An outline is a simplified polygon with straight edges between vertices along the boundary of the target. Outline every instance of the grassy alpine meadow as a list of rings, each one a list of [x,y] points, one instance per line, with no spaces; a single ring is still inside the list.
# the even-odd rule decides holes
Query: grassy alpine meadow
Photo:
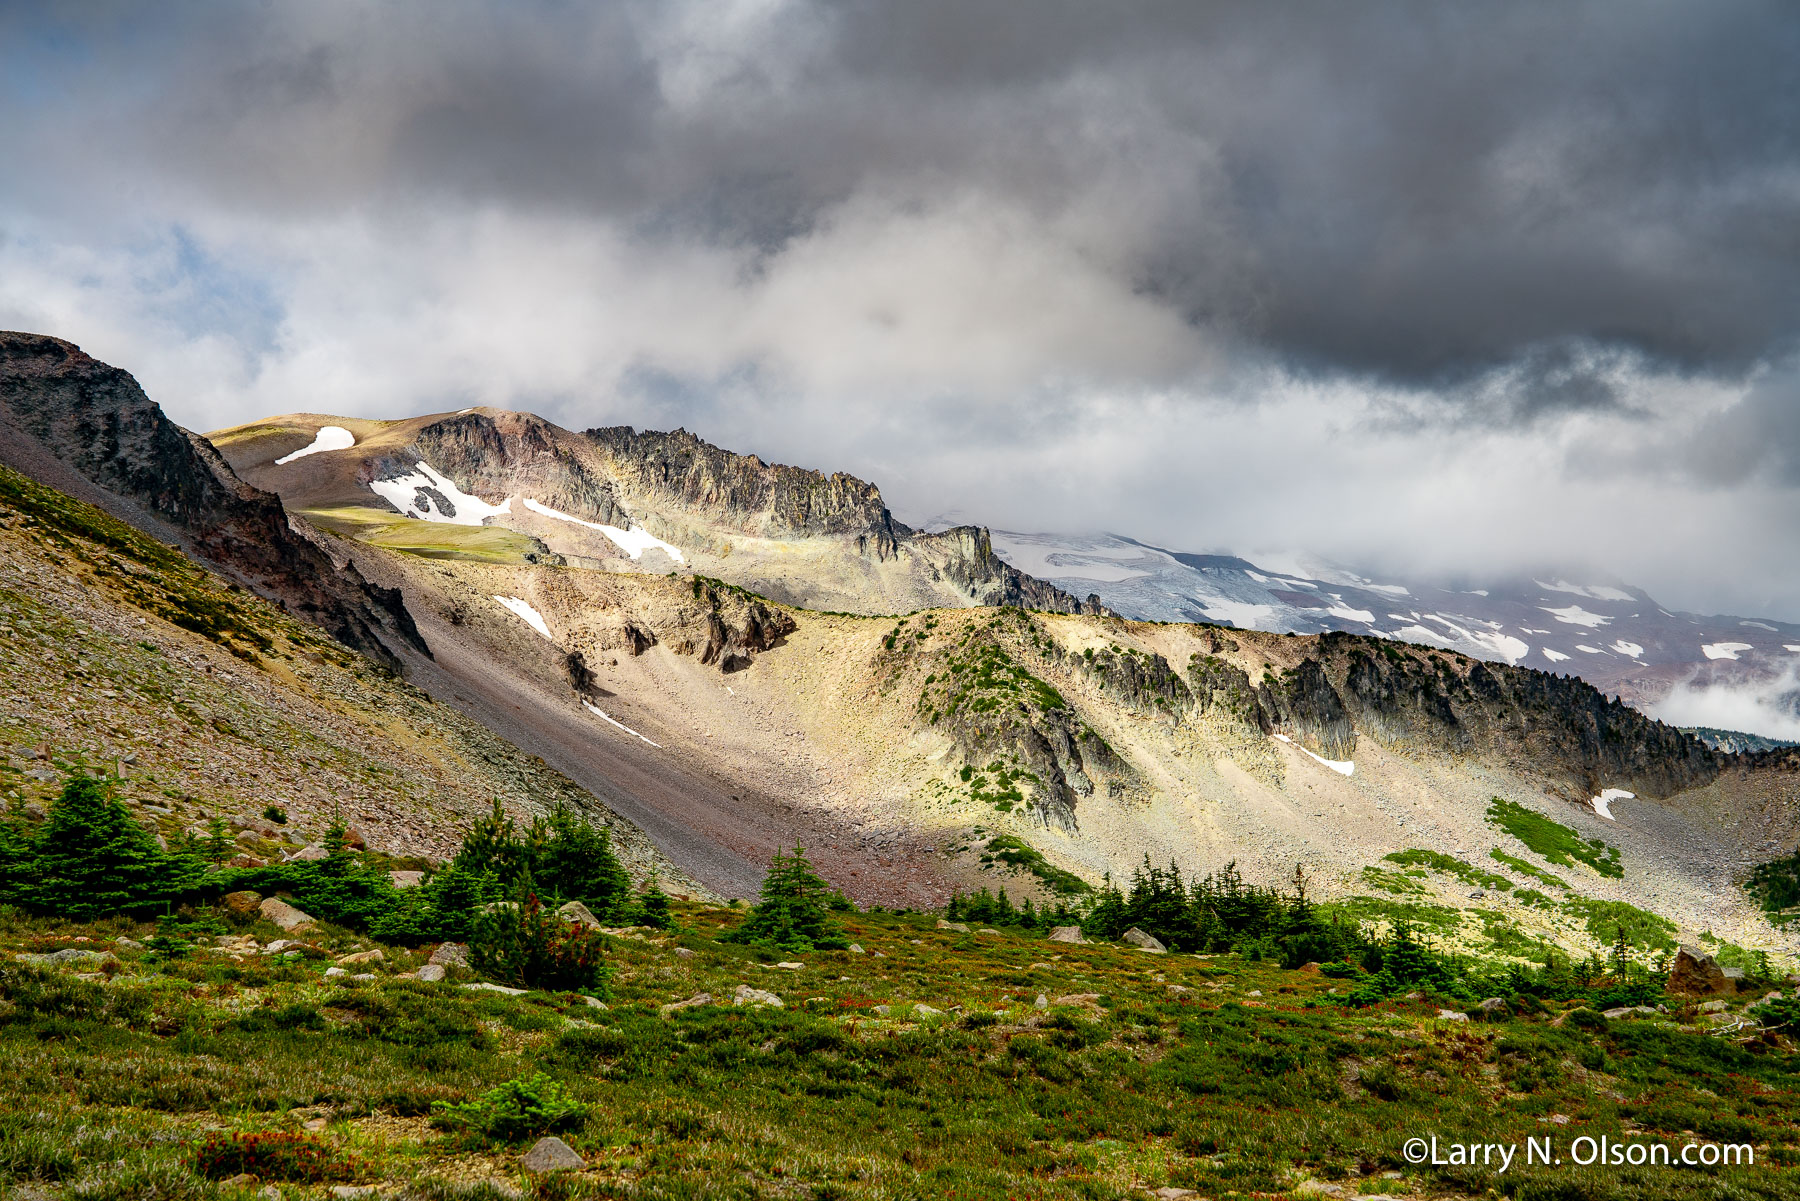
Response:
[[[935,914],[837,914],[846,949],[786,953],[724,941],[744,912],[675,903],[669,927],[605,935],[606,977],[582,992],[494,991],[458,965],[440,982],[415,978],[427,956],[328,925],[294,938],[257,916],[220,909],[154,924],[116,916],[81,925],[7,911],[0,933],[0,1190],[13,1197],[505,1196],[628,1198],[1141,1198],[1163,1189],[1205,1197],[1800,1198],[1800,1062],[1785,1034],[1735,1020],[1748,996],[1713,1012],[1688,1006],[1609,1019],[1591,1009],[1516,1002],[1500,1021],[1446,1020],[1430,996],[1348,1007],[1341,979],[1228,955],[1156,954],[1110,943],[1069,944],[1026,933],[940,928]],[[1619,1145],[1749,1144],[1756,1162],[1727,1167],[1577,1166],[1586,1137]],[[1409,1163],[1406,1141],[1435,1136],[1445,1161],[1453,1143],[1511,1145],[1513,1163]],[[548,1133],[563,1139],[585,1166],[544,1175],[524,1168],[524,1152]],[[1527,1139],[1553,1147],[1562,1165],[1525,1164]]]

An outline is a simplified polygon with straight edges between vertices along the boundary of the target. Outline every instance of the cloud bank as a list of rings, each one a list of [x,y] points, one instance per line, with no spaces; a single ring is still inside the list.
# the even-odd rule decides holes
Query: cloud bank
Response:
[[[0,8],[0,151],[13,168],[0,183],[0,325],[59,333],[134,371],[179,421],[207,429],[286,410],[393,416],[482,402],[534,409],[566,424],[684,425],[734,449],[873,477],[908,520],[954,509],[999,526],[1119,531],[1186,550],[1282,546],[1382,568],[1485,573],[1567,564],[1633,579],[1678,606],[1793,617],[1800,604],[1800,124],[1793,119],[1800,25],[1782,4],[1244,5],[720,2]]]

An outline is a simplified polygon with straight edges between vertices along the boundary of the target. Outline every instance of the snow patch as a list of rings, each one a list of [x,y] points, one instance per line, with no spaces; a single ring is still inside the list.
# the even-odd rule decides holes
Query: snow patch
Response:
[[[1254,581],[1260,584],[1267,584],[1271,582],[1271,578],[1261,574],[1254,570],[1246,569],[1245,574]]]
[[[1599,648],[1590,646],[1583,644],[1577,644],[1576,649],[1581,652],[1591,654],[1605,654],[1605,652]]]
[[[650,534],[635,524],[628,530],[601,523],[590,522],[547,506],[528,497],[523,503],[528,510],[539,515],[579,525],[602,533],[619,546],[634,560],[640,559],[646,549],[655,548],[663,550],[676,562],[685,563],[684,553],[678,548]]]
[[[494,594],[493,599],[524,621],[546,639],[554,641],[546,622],[539,611],[528,602],[520,598]]]
[[[413,472],[388,479],[371,481],[369,487],[402,513],[430,521],[471,526],[482,526],[488,518],[510,513],[510,498],[495,506],[464,492],[421,459]]]
[[[1538,606],[1541,610],[1551,614],[1559,622],[1596,629],[1611,622],[1611,617],[1589,612],[1579,606],[1570,606],[1562,608],[1553,608],[1545,606]]]
[[[1549,648],[1544,648],[1542,652],[1547,659],[1552,662],[1557,662],[1570,660],[1571,656],[1562,652]]]
[[[1734,642],[1722,642],[1702,645],[1701,650],[1706,659],[1715,660],[1723,659],[1730,660],[1737,660],[1739,656],[1737,652],[1755,649],[1749,644]]]
[[[319,429],[313,442],[302,448],[275,460],[276,465],[283,465],[312,454],[328,451],[348,449],[355,445],[355,438],[346,428],[335,426],[324,426]]]
[[[1634,793],[1621,789],[1609,788],[1603,789],[1600,795],[1591,798],[1590,803],[1596,814],[1610,821],[1616,820],[1610,809],[1611,803],[1616,800],[1636,799]]]
[[[660,745],[608,715],[596,706],[584,699],[582,703],[586,709],[618,729],[639,739],[652,747],[662,749]]]
[[[1196,597],[1202,605],[1202,612],[1209,620],[1243,629],[1256,629],[1258,621],[1273,612],[1273,606],[1238,601],[1217,597]]]
[[[1800,653],[1800,644],[1784,644],[1784,649],[1790,652]]]
[[[1739,626],[1758,628],[1770,632],[1779,632],[1777,627],[1760,621],[1744,619],[1739,621]]]
[[[1534,579],[1534,583],[1548,591],[1575,595],[1594,600],[1629,602],[1635,599],[1629,592],[1606,586],[1585,586],[1570,583],[1560,579],[1552,583]]]
[[[1623,640],[1619,640],[1611,644],[1611,649],[1620,654],[1633,658],[1641,657],[1645,648],[1639,644]]]
[[[1294,743],[1288,735],[1278,733],[1273,735],[1277,740],[1290,745],[1317,762],[1347,777],[1353,774],[1355,766],[1353,761],[1335,761],[1326,759],[1302,746]]]
[[[1326,609],[1329,615],[1345,620],[1351,620],[1366,623],[1372,623],[1375,619],[1372,611],[1351,608],[1344,606],[1336,606]]]
[[[1411,595],[1406,587],[1398,585],[1388,585],[1369,583],[1361,586],[1368,590],[1392,596],[1407,596]]]

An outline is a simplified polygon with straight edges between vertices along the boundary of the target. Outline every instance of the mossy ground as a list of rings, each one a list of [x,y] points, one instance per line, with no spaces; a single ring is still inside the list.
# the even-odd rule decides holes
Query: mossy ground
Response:
[[[1357,1195],[1577,1198],[1800,1198],[1795,1118],[1800,1062],[1780,1035],[1742,1044],[1679,1024],[1694,1017],[1554,1023],[1556,1009],[1488,1025],[1443,1022],[1431,997],[1351,1011],[1330,993],[1344,982],[1228,957],[1154,956],[1127,948],[937,930],[928,916],[846,915],[847,932],[866,951],[801,954],[797,971],[713,937],[739,919],[732,911],[678,905],[679,930],[664,938],[614,938],[611,1009],[597,1011],[572,994],[503,995],[395,978],[420,958],[392,947],[373,981],[324,980],[325,958],[234,957],[205,947],[161,965],[130,949],[111,981],[7,975],[0,1020],[0,1187],[45,1186],[91,1197],[246,1197],[272,1183],[290,1197],[320,1190],[277,1179],[214,1183],[193,1172],[195,1149],[210,1132],[298,1131],[308,1119],[326,1118],[321,1137],[352,1182],[443,1197],[458,1183],[518,1179],[518,1146],[474,1146],[428,1124],[432,1101],[460,1101],[537,1070],[564,1084],[589,1112],[565,1137],[588,1161],[584,1171],[524,1185],[542,1197],[794,1197],[1123,1198],[1174,1185],[1207,1197]],[[1564,1147],[1575,1137],[1753,1142],[1757,1166],[1721,1170],[1413,1167],[1401,1151],[1409,1136],[1515,1143],[1549,1133]],[[150,928],[117,923],[75,928],[11,919],[0,930],[4,954],[149,936]],[[776,991],[786,1009],[732,1008],[737,984]],[[661,1015],[658,1006],[704,991],[725,1002]],[[331,931],[317,940],[336,954],[367,944]]]

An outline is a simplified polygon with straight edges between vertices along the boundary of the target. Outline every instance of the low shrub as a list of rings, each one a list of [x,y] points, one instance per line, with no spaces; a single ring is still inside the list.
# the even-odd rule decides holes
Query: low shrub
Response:
[[[209,1179],[220,1180],[243,1174],[264,1178],[313,1183],[349,1179],[356,1173],[354,1161],[340,1154],[337,1149],[309,1135],[271,1131],[209,1136],[197,1149],[194,1156],[195,1172]]]
[[[504,1083],[467,1102],[433,1102],[432,1125],[479,1141],[508,1143],[576,1127],[586,1116],[586,1107],[573,1099],[561,1084],[541,1072]]]
[[[478,972],[518,987],[603,993],[608,972],[602,958],[605,939],[599,933],[546,912],[534,893],[521,902],[498,903],[474,919],[468,944],[470,965]]]

